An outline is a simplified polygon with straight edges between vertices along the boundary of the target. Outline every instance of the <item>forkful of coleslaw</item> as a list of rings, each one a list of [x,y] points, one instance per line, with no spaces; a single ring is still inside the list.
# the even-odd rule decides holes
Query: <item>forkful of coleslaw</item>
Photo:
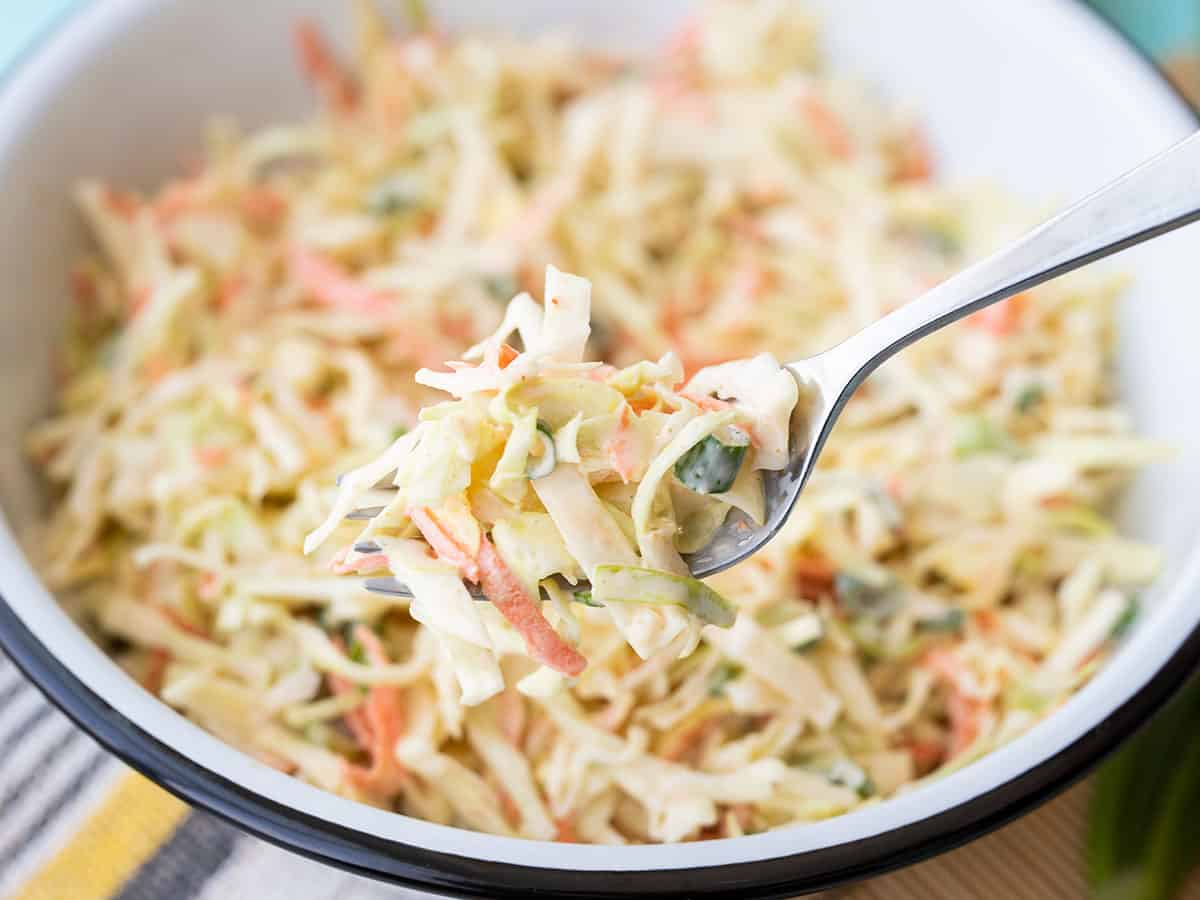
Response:
[[[701,580],[744,560],[777,534],[789,515],[846,400],[879,364],[920,337],[1055,276],[1200,218],[1200,136],[1193,136],[1127,174],[1026,235],[818,356],[782,366],[770,353],[702,368],[688,378],[674,353],[620,369],[584,359],[590,315],[590,282],[548,266],[542,305],[524,292],[513,298],[497,331],[443,371],[420,370],[415,380],[453,398],[422,410],[417,426],[399,438],[377,459],[343,476],[329,516],[305,541],[306,553],[328,540],[345,518],[367,520],[358,538],[335,557],[336,571],[363,576],[367,591],[410,598],[410,613],[436,633],[453,664],[468,706],[503,689],[498,653],[521,652],[543,665],[533,677],[577,677],[587,665],[578,648],[578,609],[609,617],[635,651],[644,658],[667,648],[681,657],[694,650],[704,626],[733,626],[737,607]]]

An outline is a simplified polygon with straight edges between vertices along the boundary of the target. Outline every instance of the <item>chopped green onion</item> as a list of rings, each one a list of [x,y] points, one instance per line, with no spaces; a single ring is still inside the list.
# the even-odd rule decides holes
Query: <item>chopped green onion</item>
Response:
[[[586,590],[580,590],[573,593],[573,600],[587,606],[595,608],[601,608],[603,604],[595,600],[592,591]]]
[[[965,458],[976,454],[990,452],[1011,452],[1013,445],[1009,435],[987,418],[981,415],[967,415],[957,417],[954,423],[954,435],[953,444],[955,454],[960,458]]]
[[[1037,382],[1031,382],[1020,389],[1016,395],[1014,401],[1015,408],[1019,413],[1026,414],[1030,412],[1045,399],[1046,392],[1044,386]]]
[[[853,616],[876,620],[882,620],[893,614],[899,606],[901,598],[900,584],[887,570],[871,570],[861,569],[856,571],[842,570],[834,575],[834,589],[836,598],[843,608]]]
[[[962,252],[962,242],[960,238],[944,227],[934,225],[920,230],[919,234],[921,242],[931,250],[945,257],[956,257]]]
[[[744,667],[736,663],[730,662],[722,662],[712,672],[708,681],[708,695],[714,697],[723,695],[726,684],[741,676]]]
[[[531,454],[526,465],[526,475],[531,479],[537,479],[545,477],[553,472],[557,462],[553,434],[545,424],[537,422],[536,435],[541,452],[535,456]]]
[[[928,618],[918,619],[915,624],[916,630],[934,633],[954,633],[961,632],[964,628],[966,617],[965,611],[960,608],[950,608],[940,615]]]
[[[1130,598],[1128,601],[1125,609],[1112,627],[1110,634],[1110,639],[1116,640],[1122,637],[1132,626],[1135,623],[1140,611],[1140,606],[1136,599]]]
[[[830,782],[853,790],[862,798],[870,797],[876,793],[876,786],[862,767],[848,759],[837,759],[824,768],[823,773]]]
[[[490,296],[499,302],[507,304],[518,292],[518,286],[516,280],[510,275],[486,275],[482,280],[483,284]]]
[[[419,179],[411,175],[400,174],[382,180],[369,190],[364,201],[364,206],[367,212],[378,217],[387,217],[408,211],[421,203],[424,193]]]
[[[603,603],[642,603],[650,605],[672,605],[682,607],[706,622],[722,627],[730,627],[736,619],[736,608],[718,593],[697,579],[639,567],[616,565],[597,566],[592,579],[593,597]]]
[[[747,449],[747,445],[727,445],[709,435],[686,451],[675,464],[674,471],[677,479],[687,488],[701,494],[719,494],[729,490],[736,479]]]

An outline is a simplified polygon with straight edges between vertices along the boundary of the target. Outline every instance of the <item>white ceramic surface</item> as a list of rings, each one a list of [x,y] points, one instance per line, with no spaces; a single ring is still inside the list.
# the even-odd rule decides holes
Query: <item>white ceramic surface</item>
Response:
[[[291,61],[288,23],[301,13],[344,27],[349,3],[306,0],[96,0],[26,62],[0,92],[0,496],[8,523],[0,526],[0,592],[31,630],[120,713],[205,766],[284,804],[368,833],[436,850],[484,859],[579,870],[676,868],[764,859],[845,842],[914,822],[1007,782],[1082,736],[1142,686],[1199,621],[1200,559],[1192,555],[1200,509],[1200,368],[1194,364],[1200,309],[1193,300],[1194,260],[1200,257],[1200,230],[1193,228],[1128,253],[1117,261],[1138,279],[1123,303],[1122,383],[1142,429],[1179,445],[1179,458],[1142,478],[1127,507],[1129,529],[1166,546],[1171,564],[1132,635],[1105,670],[1054,716],[1022,738],[961,772],[882,804],[831,820],[744,838],[675,846],[614,848],[556,845],[551,856],[543,845],[438,826],[356,805],[286,777],[225,746],[147,695],[78,632],[42,586],[9,534],[27,524],[36,509],[36,485],[20,458],[21,433],[48,405],[51,354],[67,303],[67,266],[84,239],[67,197],[73,178],[84,173],[147,186],[179,169],[196,150],[207,115],[222,111],[250,125],[302,114],[310,102]],[[1071,0],[1023,0],[1017,5],[978,0],[825,0],[821,3],[834,63],[927,112],[938,153],[951,177],[993,177],[1028,198],[1071,199],[1189,132],[1193,119],[1129,47]],[[438,3],[450,24],[504,25],[526,31],[548,25],[570,25],[591,42],[613,47],[649,47],[679,20],[688,4],[674,0],[594,0],[467,3]]]

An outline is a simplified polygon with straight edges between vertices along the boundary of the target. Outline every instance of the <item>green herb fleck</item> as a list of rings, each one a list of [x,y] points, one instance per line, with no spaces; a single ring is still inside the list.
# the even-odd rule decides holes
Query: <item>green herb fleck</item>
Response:
[[[686,451],[675,464],[674,471],[677,478],[688,489],[703,494],[719,494],[728,491],[735,481],[747,449],[746,445],[725,445],[710,434]]]
[[[831,783],[849,788],[865,799],[875,794],[877,789],[873,782],[862,767],[848,759],[838,759],[829,764],[825,769],[825,775]]]
[[[956,633],[962,631],[965,625],[966,615],[964,610],[960,608],[952,608],[945,611],[942,615],[918,620],[916,624],[917,630],[929,633]]]
[[[712,672],[708,681],[708,696],[717,697],[723,695],[726,685],[740,676],[743,671],[743,667],[737,663],[729,662],[722,662]]]
[[[954,434],[953,443],[955,455],[962,459],[979,453],[996,452],[1011,452],[1013,447],[1012,441],[1008,434],[994,423],[982,415],[967,415],[957,417],[954,423]]]
[[[505,274],[485,276],[482,280],[483,284],[489,295],[498,302],[507,304],[518,292],[518,284],[513,276]]]
[[[900,604],[901,596],[900,583],[887,571],[857,571],[841,570],[834,575],[835,596],[843,608],[853,616],[876,620],[882,620],[894,613]]]
[[[423,198],[423,191],[419,179],[412,175],[398,174],[382,180],[369,190],[364,201],[365,210],[376,217],[390,217],[410,210],[420,205]]]
[[[1118,639],[1125,635],[1136,621],[1140,610],[1140,607],[1136,599],[1129,599],[1125,608],[1121,615],[1114,624],[1110,632],[1110,638],[1114,640]]]
[[[1016,410],[1022,414],[1028,414],[1044,401],[1046,394],[1044,386],[1036,382],[1031,382],[1020,389],[1016,395],[1014,402]]]
[[[604,605],[594,599],[592,591],[588,590],[581,590],[573,593],[573,600],[589,607],[600,608]]]

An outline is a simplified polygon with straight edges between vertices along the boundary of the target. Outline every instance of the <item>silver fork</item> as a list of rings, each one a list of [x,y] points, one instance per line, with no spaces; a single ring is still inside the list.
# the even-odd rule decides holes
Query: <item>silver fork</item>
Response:
[[[1027,233],[1014,243],[966,269],[821,354],[787,364],[801,387],[801,399],[791,419],[790,460],[780,472],[763,472],[767,512],[763,525],[756,525],[738,511],[732,512],[707,547],[684,557],[693,576],[702,579],[737,564],[764,545],[781,530],[814,466],[828,435],[851,394],[881,363],[917,340],[980,309],[1101,258],[1200,219],[1200,136],[1199,132],[1164,151]],[[368,591],[411,597],[406,586],[391,578],[366,580]],[[351,518],[371,518],[379,509],[356,509]],[[568,585],[573,592],[587,591],[589,584]],[[486,599],[474,589],[475,599]]]

